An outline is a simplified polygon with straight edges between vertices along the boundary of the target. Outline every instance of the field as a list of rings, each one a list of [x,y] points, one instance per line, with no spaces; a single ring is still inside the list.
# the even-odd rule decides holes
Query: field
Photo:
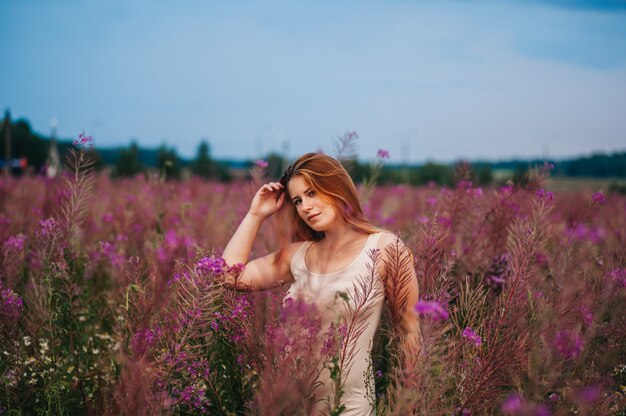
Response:
[[[310,347],[322,338],[328,347],[326,365],[336,365],[350,334],[320,328],[304,304],[281,304],[285,288],[262,293],[236,293],[222,286],[223,275],[233,272],[218,257],[244,214],[264,172],[256,167],[252,181],[223,184],[193,178],[181,182],[165,181],[157,175],[115,180],[91,172],[78,153],[72,170],[60,179],[0,177],[0,414],[23,415],[142,414],[285,415],[304,414],[309,401],[311,371],[316,367]],[[538,171],[526,187],[478,188],[461,179],[454,188],[359,186],[365,211],[374,224],[399,234],[412,251],[420,288],[420,321],[425,344],[416,367],[399,371],[396,334],[391,313],[386,312],[374,349],[375,394],[371,396],[379,415],[506,414],[532,415],[599,414],[626,415],[626,197],[591,191],[551,193],[544,189],[548,171]],[[256,242],[253,256],[263,255],[277,246],[275,228],[268,222]],[[341,408],[330,405],[331,414],[341,414]]]

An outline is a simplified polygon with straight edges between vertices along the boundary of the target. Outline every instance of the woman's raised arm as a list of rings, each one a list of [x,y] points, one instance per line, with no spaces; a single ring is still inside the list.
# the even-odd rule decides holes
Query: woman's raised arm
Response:
[[[248,260],[252,247],[263,222],[280,208],[284,202],[285,194],[283,185],[277,182],[273,182],[264,185],[258,190],[253,199],[249,210],[224,250],[222,257],[228,265],[245,264],[244,271],[238,276],[228,276],[225,283],[238,290],[261,290],[279,285],[290,280],[289,264],[285,261],[275,263],[276,252],[249,262]]]

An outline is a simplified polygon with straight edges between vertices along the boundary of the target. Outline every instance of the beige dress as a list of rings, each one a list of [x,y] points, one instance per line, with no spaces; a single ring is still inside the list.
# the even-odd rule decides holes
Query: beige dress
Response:
[[[384,300],[384,287],[375,268],[372,274],[373,261],[371,256],[376,250],[382,233],[370,234],[362,250],[350,264],[342,270],[328,274],[319,274],[310,271],[305,262],[305,254],[313,242],[309,241],[302,244],[294,254],[291,263],[291,270],[294,280],[286,296],[314,304],[319,311],[322,321],[322,333],[333,323],[345,323],[347,331],[346,350],[343,354],[342,378],[343,390],[341,401],[347,408],[341,415],[353,416],[358,415],[370,415],[375,413],[374,405],[375,401],[374,379],[370,353],[375,332],[379,324]],[[314,392],[317,401],[313,414],[319,415],[327,414],[332,402],[334,387],[328,370],[321,370],[318,386]],[[352,354],[347,353],[352,348]]]

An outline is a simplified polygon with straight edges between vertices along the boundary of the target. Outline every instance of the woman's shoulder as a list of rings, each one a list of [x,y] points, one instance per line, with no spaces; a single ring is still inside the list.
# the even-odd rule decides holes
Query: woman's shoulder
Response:
[[[399,235],[399,234],[386,230],[383,229],[379,231],[380,236],[378,242],[378,248],[382,248],[390,244],[394,244],[398,242],[401,244],[403,244],[402,240]]]
[[[385,230],[380,230],[380,237],[378,241],[377,248],[380,249],[383,254],[389,250],[393,250],[404,251],[408,249],[404,242],[399,234],[395,233]]]
[[[286,247],[286,256],[285,260],[289,263],[290,263],[294,256],[300,249],[302,247],[306,244],[311,242],[312,241],[304,240],[306,241],[301,241],[293,242],[289,243]]]

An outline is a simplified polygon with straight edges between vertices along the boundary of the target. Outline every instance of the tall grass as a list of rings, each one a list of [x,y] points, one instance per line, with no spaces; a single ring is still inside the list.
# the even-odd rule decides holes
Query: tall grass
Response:
[[[209,183],[196,178],[172,183],[155,176],[115,180],[92,172],[82,152],[76,152],[68,176],[54,181],[40,177],[0,178],[0,414],[232,414],[306,414],[316,406],[316,379],[324,368],[334,375],[336,395],[327,412],[341,415],[341,381],[350,367],[351,343],[362,329],[345,322],[324,329],[311,305],[283,301],[286,287],[263,293],[236,293],[223,286],[224,275],[235,273],[218,257],[245,211],[246,184]],[[399,234],[413,254],[411,262],[397,255],[387,294],[387,305],[373,350],[375,392],[371,398],[379,414],[625,414],[626,358],[626,199],[617,195],[551,194],[541,188],[546,172],[540,172],[524,187],[476,188],[461,171],[455,188],[363,187],[366,211],[374,223]],[[423,350],[414,368],[402,368],[395,323],[406,310],[420,315]],[[420,287],[420,306],[415,312],[402,293],[402,276],[407,267],[415,267]],[[269,226],[254,247],[254,255],[264,255],[278,242]],[[354,282],[365,300],[375,275]]]

